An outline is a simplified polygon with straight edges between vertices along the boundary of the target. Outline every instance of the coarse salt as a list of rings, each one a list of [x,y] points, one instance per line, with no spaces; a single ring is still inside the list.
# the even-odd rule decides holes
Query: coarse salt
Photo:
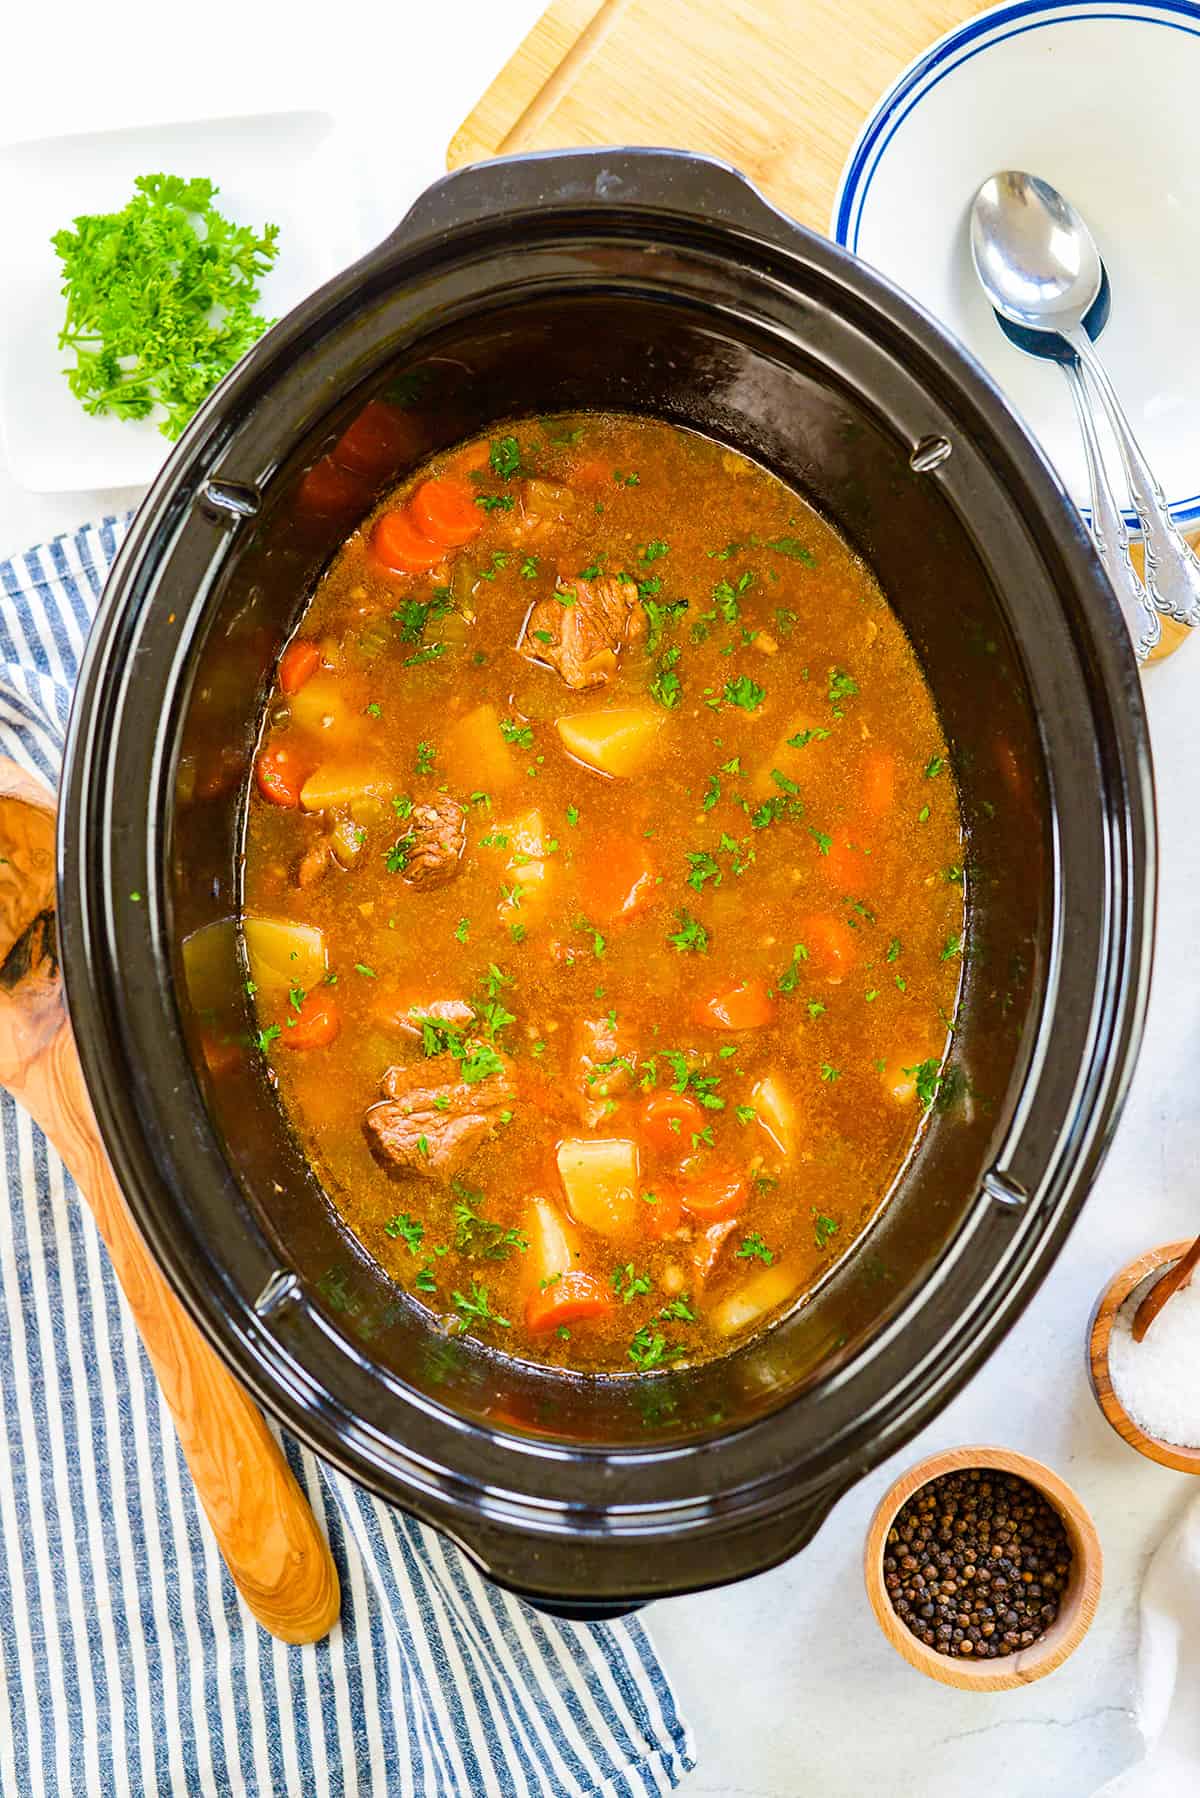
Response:
[[[1200,1278],[1171,1297],[1154,1320],[1141,1343],[1133,1341],[1132,1325],[1137,1306],[1149,1287],[1144,1281],[1121,1307],[1113,1323],[1108,1352],[1109,1372],[1116,1395],[1133,1421],[1146,1433],[1178,1446],[1200,1447]]]

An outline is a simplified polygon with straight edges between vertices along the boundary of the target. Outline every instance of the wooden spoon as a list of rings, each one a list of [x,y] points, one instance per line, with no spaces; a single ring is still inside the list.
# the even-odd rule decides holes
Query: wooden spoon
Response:
[[[1131,1331],[1134,1341],[1141,1342],[1160,1311],[1177,1292],[1189,1284],[1193,1273],[1200,1261],[1200,1237],[1198,1237],[1184,1256],[1154,1283],[1139,1303],[1134,1315]]]
[[[316,1641],[328,1633],[340,1613],[340,1587],[328,1546],[301,1491],[263,1417],[188,1316],[151,1257],[132,1222],[103,1149],[65,1009],[57,954],[54,803],[45,787],[0,755],[0,1083],[27,1111],[55,1147],[87,1200],[172,1414],[193,1481],[231,1575],[250,1611],[265,1629],[290,1644]]]

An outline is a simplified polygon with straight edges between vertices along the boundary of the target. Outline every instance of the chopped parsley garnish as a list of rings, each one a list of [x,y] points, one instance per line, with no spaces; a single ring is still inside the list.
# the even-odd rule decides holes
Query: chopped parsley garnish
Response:
[[[419,1252],[425,1233],[424,1225],[406,1212],[393,1217],[384,1226],[386,1235],[394,1240],[402,1238],[412,1255],[416,1256]]]
[[[902,941],[897,937],[890,940],[886,953],[886,958],[887,962],[892,963],[898,959],[902,952]]]
[[[794,736],[787,739],[788,746],[799,749],[808,746],[810,742],[826,739],[831,735],[826,727],[815,727],[810,729],[803,729]]]
[[[827,1061],[821,1066],[820,1077],[823,1082],[831,1084],[837,1081],[841,1076],[840,1070]]]
[[[832,667],[829,671],[828,699],[836,717],[842,717],[841,705],[843,701],[858,694],[858,687],[853,678],[843,670]]]
[[[940,960],[946,961],[962,954],[963,946],[961,933],[952,933],[948,938],[940,953]]]
[[[932,1106],[942,1083],[939,1061],[935,1058],[929,1058],[914,1066],[902,1068],[903,1073],[914,1078],[916,1095],[924,1107],[928,1108]]]
[[[491,441],[489,453],[489,463],[494,475],[507,481],[521,472],[521,461],[519,445],[515,436],[508,435]]]
[[[639,553],[639,559],[647,563],[651,563],[669,553],[670,545],[665,540],[653,539],[646,544]]]
[[[918,821],[923,823],[927,821],[931,815],[931,807],[927,804],[921,808],[918,814]]]
[[[671,1301],[660,1310],[659,1315],[660,1319],[667,1321],[677,1321],[693,1323],[698,1321],[697,1315],[692,1309],[689,1301],[686,1296],[681,1295]]]
[[[686,858],[690,865],[690,871],[687,877],[687,884],[698,892],[702,891],[706,881],[711,879],[715,885],[720,885],[722,878],[720,866],[713,855],[705,850],[696,852],[686,852]]]
[[[810,825],[809,830],[816,844],[819,853],[827,857],[830,852],[833,839],[829,834],[820,831]]]
[[[418,775],[427,775],[432,771],[436,758],[436,749],[424,740],[417,744],[415,759],[415,770]]]
[[[706,928],[685,909],[681,909],[674,914],[679,927],[675,933],[668,933],[666,940],[674,946],[678,952],[706,953],[708,947],[709,937]]]
[[[945,765],[945,758],[940,754],[935,754],[926,765],[923,771],[924,778],[929,779],[937,777],[942,771]]]
[[[794,536],[783,535],[774,539],[766,540],[766,547],[791,559],[796,560],[809,567],[815,566],[816,559],[813,553]]]
[[[785,993],[793,992],[799,980],[800,964],[808,960],[808,949],[803,943],[794,944],[791,963],[776,983],[779,990]]]
[[[627,1352],[630,1360],[639,1371],[648,1371],[678,1357],[684,1352],[681,1346],[668,1346],[664,1333],[654,1330],[651,1325],[644,1325],[632,1338]]]
[[[580,916],[574,922],[573,929],[591,936],[594,956],[599,959],[604,956],[606,948],[606,940],[602,933],[593,926],[586,917]]]
[[[465,944],[468,940],[470,925],[470,921],[468,917],[464,916],[459,920],[454,933],[455,937],[460,943]]]
[[[656,675],[650,686],[650,691],[653,698],[666,709],[673,709],[678,706],[682,697],[682,687],[679,677],[674,671],[680,657],[680,649],[675,646],[667,650],[663,657]]]
[[[772,1264],[774,1257],[773,1251],[768,1247],[760,1234],[755,1231],[745,1236],[741,1245],[735,1252],[734,1258],[746,1260],[758,1259],[768,1266]]]
[[[454,1246],[457,1251],[475,1258],[499,1261],[505,1260],[514,1249],[524,1252],[528,1247],[528,1241],[520,1231],[483,1216],[475,1208],[475,1202],[482,1198],[482,1194],[455,1183],[453,1189],[459,1196],[453,1208],[454,1224]]]
[[[758,709],[765,697],[765,690],[746,674],[741,674],[725,684],[723,696],[726,704],[736,706],[750,713]]]
[[[403,872],[408,862],[410,854],[415,843],[415,836],[413,832],[408,832],[393,843],[385,853],[385,864],[388,872],[394,874]]]
[[[376,978],[376,973],[370,966],[360,963],[354,963],[355,971],[364,977],[373,979]]]
[[[521,578],[528,580],[536,578],[539,571],[539,564],[537,555],[526,555],[523,560],[519,571]]]
[[[405,659],[403,666],[410,667],[430,662],[438,659],[446,653],[447,646],[443,641],[423,646],[413,655]]]
[[[503,719],[499,721],[500,733],[506,742],[520,748],[529,749],[533,746],[533,729],[527,724],[523,725],[513,719]]]
[[[282,1033],[281,1025],[272,1025],[259,1030],[255,1039],[257,1048],[261,1054],[266,1055],[271,1045]]]
[[[754,1105],[738,1105],[735,1110],[735,1115],[739,1124],[746,1125],[756,1120],[758,1114]]]
[[[473,1279],[468,1296],[456,1290],[452,1295],[453,1304],[467,1326],[492,1323],[504,1328],[511,1327],[510,1320],[493,1311],[489,1302],[487,1289]]]
[[[824,1249],[838,1232],[840,1227],[837,1220],[813,1209],[815,1242],[818,1249]]]
[[[515,502],[512,495],[506,494],[502,495],[481,495],[476,497],[475,504],[489,514],[494,511],[508,511],[513,509]]]
[[[566,807],[565,815],[567,823],[570,827],[574,828],[578,825],[580,813],[578,809],[573,803]]]
[[[427,1263],[418,1272],[414,1281],[414,1287],[421,1292],[434,1293],[437,1289],[431,1264]]]
[[[630,1262],[614,1269],[610,1279],[614,1290],[625,1305],[638,1297],[649,1294],[652,1289],[652,1283],[648,1274],[635,1273],[634,1263]]]

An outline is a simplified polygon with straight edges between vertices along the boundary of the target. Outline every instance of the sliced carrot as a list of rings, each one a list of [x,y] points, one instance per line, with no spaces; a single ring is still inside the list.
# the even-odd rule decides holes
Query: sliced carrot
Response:
[[[295,808],[299,805],[303,774],[297,766],[295,756],[285,747],[280,746],[263,751],[257,759],[255,771],[257,786],[263,797],[272,804],[285,808]]]
[[[294,1050],[305,1050],[327,1046],[335,1040],[341,1029],[340,1014],[335,1000],[327,991],[318,988],[306,995],[293,1022],[289,1020],[290,1027],[284,1027],[280,1041]]]
[[[849,835],[845,828],[837,828],[832,834],[828,852],[818,858],[820,870],[840,895],[859,897],[866,893],[875,865],[864,844]]]
[[[398,472],[401,461],[416,449],[415,435],[412,423],[405,413],[383,401],[374,400],[369,402],[345,430],[330,453],[332,460],[343,468],[372,477]]]
[[[614,1301],[612,1294],[593,1276],[579,1270],[571,1270],[557,1277],[545,1290],[532,1294],[525,1305],[526,1328],[535,1333],[603,1316],[613,1309]]]
[[[704,1116],[701,1108],[690,1096],[670,1091],[651,1094],[641,1106],[641,1123],[643,1136],[654,1148],[664,1152],[680,1151],[689,1146],[690,1134],[704,1129]]]
[[[742,1173],[732,1168],[711,1167],[702,1175],[680,1184],[680,1196],[683,1209],[690,1215],[706,1225],[720,1222],[737,1215],[744,1207],[747,1197],[747,1183]]]
[[[632,835],[609,834],[599,837],[592,846],[583,876],[582,901],[587,915],[598,922],[611,924],[630,917],[645,909],[654,899],[657,882],[656,870],[643,839]]]
[[[864,759],[861,782],[863,803],[868,813],[875,817],[883,817],[891,808],[895,799],[896,757],[890,750],[880,748],[871,750]]]
[[[659,1240],[672,1234],[679,1228],[682,1208],[679,1187],[673,1182],[656,1182],[641,1194],[645,1216],[643,1220],[644,1233],[651,1239]]]
[[[280,658],[278,673],[280,687],[284,694],[290,696],[298,692],[320,666],[321,654],[317,644],[308,639],[298,638],[290,642]]]
[[[297,504],[301,510],[321,517],[347,513],[357,506],[365,508],[369,499],[369,491],[362,479],[337,465],[330,456],[324,456],[304,474],[297,491]]]
[[[371,532],[370,549],[374,561],[386,571],[410,574],[428,572],[445,559],[445,547],[432,542],[419,531],[409,511],[405,509],[384,513]]]
[[[471,541],[483,526],[485,514],[475,505],[475,493],[465,481],[452,477],[442,477],[424,481],[413,495],[410,503],[413,523],[430,541],[450,547],[459,547]]]
[[[762,978],[754,977],[718,993],[696,999],[692,1011],[693,1020],[702,1027],[738,1031],[760,1028],[773,1022],[777,1013],[777,1004]]]
[[[841,982],[850,970],[855,956],[855,935],[842,919],[831,914],[816,914],[801,921],[797,927],[798,936],[808,951],[808,962],[814,972],[834,983]]]

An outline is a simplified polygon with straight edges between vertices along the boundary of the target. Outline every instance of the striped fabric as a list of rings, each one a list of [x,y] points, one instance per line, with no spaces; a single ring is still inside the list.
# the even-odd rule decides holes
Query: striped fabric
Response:
[[[0,1795],[4,1798],[114,1798],[118,1794],[399,1798],[573,1798],[577,1793],[649,1798],[673,1788],[693,1762],[690,1735],[640,1621],[583,1626],[550,1621],[484,1582],[446,1539],[366,1494],[285,1436],[285,1451],[332,1543],[344,1594],[342,1626],[316,1647],[289,1648],[261,1633],[240,1606],[194,1498],[173,1430],[86,1208],[45,1140],[5,1094],[0,1100],[8,1204],[0,1204]],[[109,519],[0,565],[0,750],[54,782],[80,649],[125,524]]]

